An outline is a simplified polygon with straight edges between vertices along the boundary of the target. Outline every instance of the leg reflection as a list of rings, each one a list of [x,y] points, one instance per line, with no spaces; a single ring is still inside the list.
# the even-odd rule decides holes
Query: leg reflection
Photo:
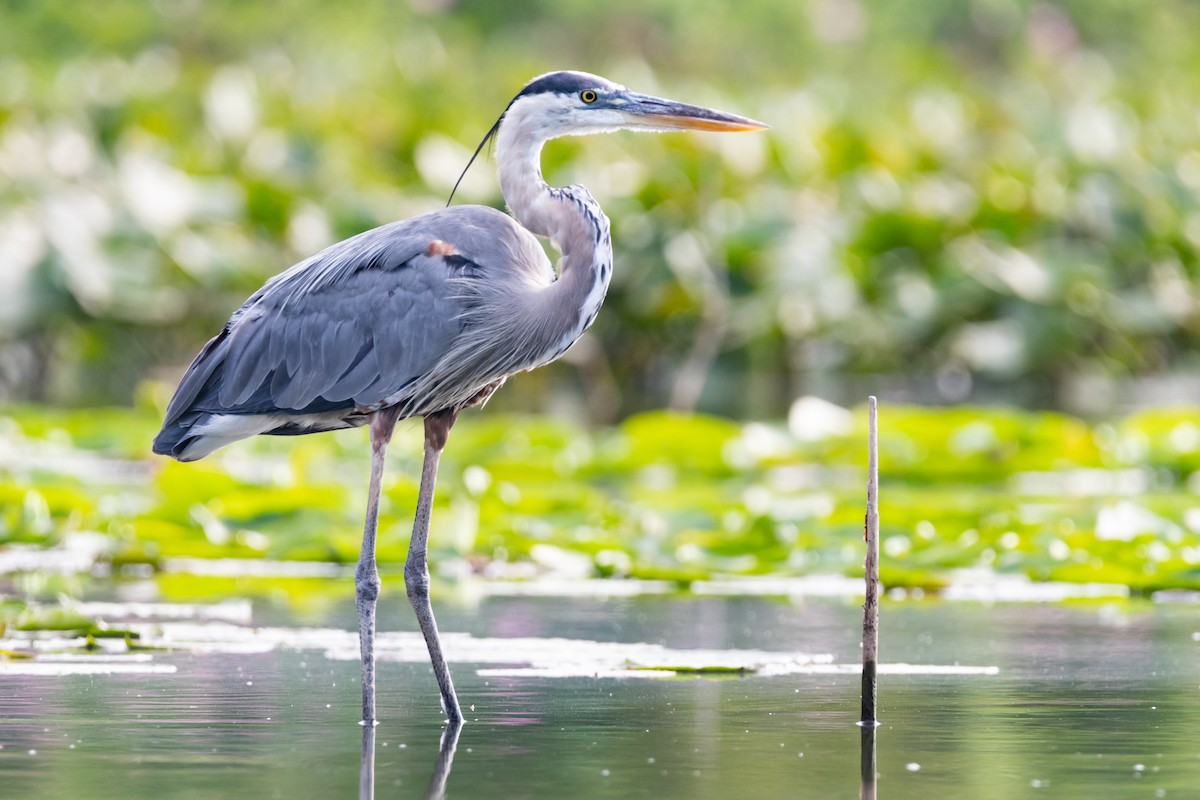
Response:
[[[458,741],[463,725],[462,719],[452,719],[442,735],[440,745],[439,752],[426,794],[426,800],[441,800],[444,796],[446,783],[450,773]]]
[[[375,746],[376,727],[372,724],[365,724],[363,727],[359,785],[359,800],[373,800],[374,794]]]
[[[443,732],[441,737],[439,751],[425,796],[426,800],[442,800],[452,765],[463,722],[459,720],[450,724]],[[372,725],[363,725],[359,783],[359,800],[374,800],[376,727]]]

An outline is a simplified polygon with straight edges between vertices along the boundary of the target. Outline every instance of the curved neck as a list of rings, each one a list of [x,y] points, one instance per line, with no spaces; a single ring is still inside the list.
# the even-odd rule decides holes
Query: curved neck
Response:
[[[497,134],[496,160],[502,194],[513,215],[528,229],[536,234],[554,239],[556,231],[553,216],[553,209],[548,202],[551,195],[550,188],[543,178],[540,166],[541,150],[546,139],[528,130],[519,118],[515,120],[506,118]]]
[[[543,143],[553,136],[535,115],[521,113],[522,109],[513,107],[502,123],[497,135],[496,156],[502,193],[515,218],[531,232],[549,238],[552,244],[562,255],[558,265],[560,280],[552,284],[553,300],[547,299],[546,316],[556,315],[563,328],[573,334],[572,342],[591,324],[605,296],[611,275],[612,254],[609,221],[597,203],[582,186],[550,187],[541,175],[540,158]]]
[[[599,227],[601,235],[608,234],[608,221],[597,203],[582,186],[572,186],[561,189],[548,186],[543,178],[540,166],[542,146],[553,135],[544,124],[539,125],[536,115],[522,113],[525,107],[518,106],[510,110],[497,133],[497,163],[502,193],[514,216],[533,233],[549,238],[556,249],[578,262],[579,248],[589,246],[594,239],[593,230]]]

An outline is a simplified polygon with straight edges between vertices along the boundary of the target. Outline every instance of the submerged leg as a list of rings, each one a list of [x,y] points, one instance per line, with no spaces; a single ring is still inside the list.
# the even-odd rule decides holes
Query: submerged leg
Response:
[[[426,553],[431,510],[440,455],[458,412],[444,411],[425,416],[425,447],[421,481],[413,531],[405,567],[405,578],[407,593],[425,639],[441,694],[442,704],[452,727],[461,723],[462,716],[446,662],[442,652],[438,631],[429,598],[429,576]]]
[[[398,409],[389,408],[377,412],[371,417],[370,430],[372,461],[367,510],[362,544],[355,577],[356,593],[356,604],[359,625],[362,686],[363,724],[371,726],[376,725],[375,708],[375,665],[374,648],[376,604],[381,584],[375,560],[380,493],[387,445],[392,435],[398,416]]]

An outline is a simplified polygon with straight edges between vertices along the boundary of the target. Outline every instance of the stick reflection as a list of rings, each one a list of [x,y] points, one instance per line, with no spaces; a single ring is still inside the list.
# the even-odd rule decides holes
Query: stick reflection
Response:
[[[449,725],[442,733],[438,754],[425,795],[426,800],[442,800],[463,725],[461,720]],[[376,728],[370,724],[363,727],[359,783],[359,800],[374,800],[375,766],[375,750]]]
[[[876,800],[876,723],[860,723],[861,727],[860,782],[860,800]]]

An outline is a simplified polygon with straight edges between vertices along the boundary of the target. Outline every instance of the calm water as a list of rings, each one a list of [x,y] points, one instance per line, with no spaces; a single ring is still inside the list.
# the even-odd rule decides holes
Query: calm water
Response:
[[[877,736],[879,798],[1200,798],[1200,609],[1193,605],[992,606],[911,602],[883,604],[881,651],[886,662],[998,665],[998,676],[881,676],[882,725]],[[483,678],[465,663],[451,663],[467,717],[446,784],[447,798],[598,797],[704,798],[859,798],[858,676],[845,675],[682,679]],[[178,666],[177,674],[0,678],[0,796],[7,798],[357,797],[362,745],[355,662],[327,660],[320,651],[276,651],[249,655],[166,654],[157,660]],[[832,653],[838,662],[855,662],[861,610],[855,602],[653,597],[616,600],[493,598],[470,610],[443,603],[438,609],[443,630],[497,636],[537,636],[661,643],[674,647],[749,648]],[[424,665],[381,663],[374,780],[376,798],[423,797],[434,772],[442,728],[432,676]],[[381,627],[412,629],[411,615],[394,594],[381,600]],[[274,624],[291,621],[280,609],[260,607],[255,622]],[[328,623],[352,628],[352,602],[345,615]]]

